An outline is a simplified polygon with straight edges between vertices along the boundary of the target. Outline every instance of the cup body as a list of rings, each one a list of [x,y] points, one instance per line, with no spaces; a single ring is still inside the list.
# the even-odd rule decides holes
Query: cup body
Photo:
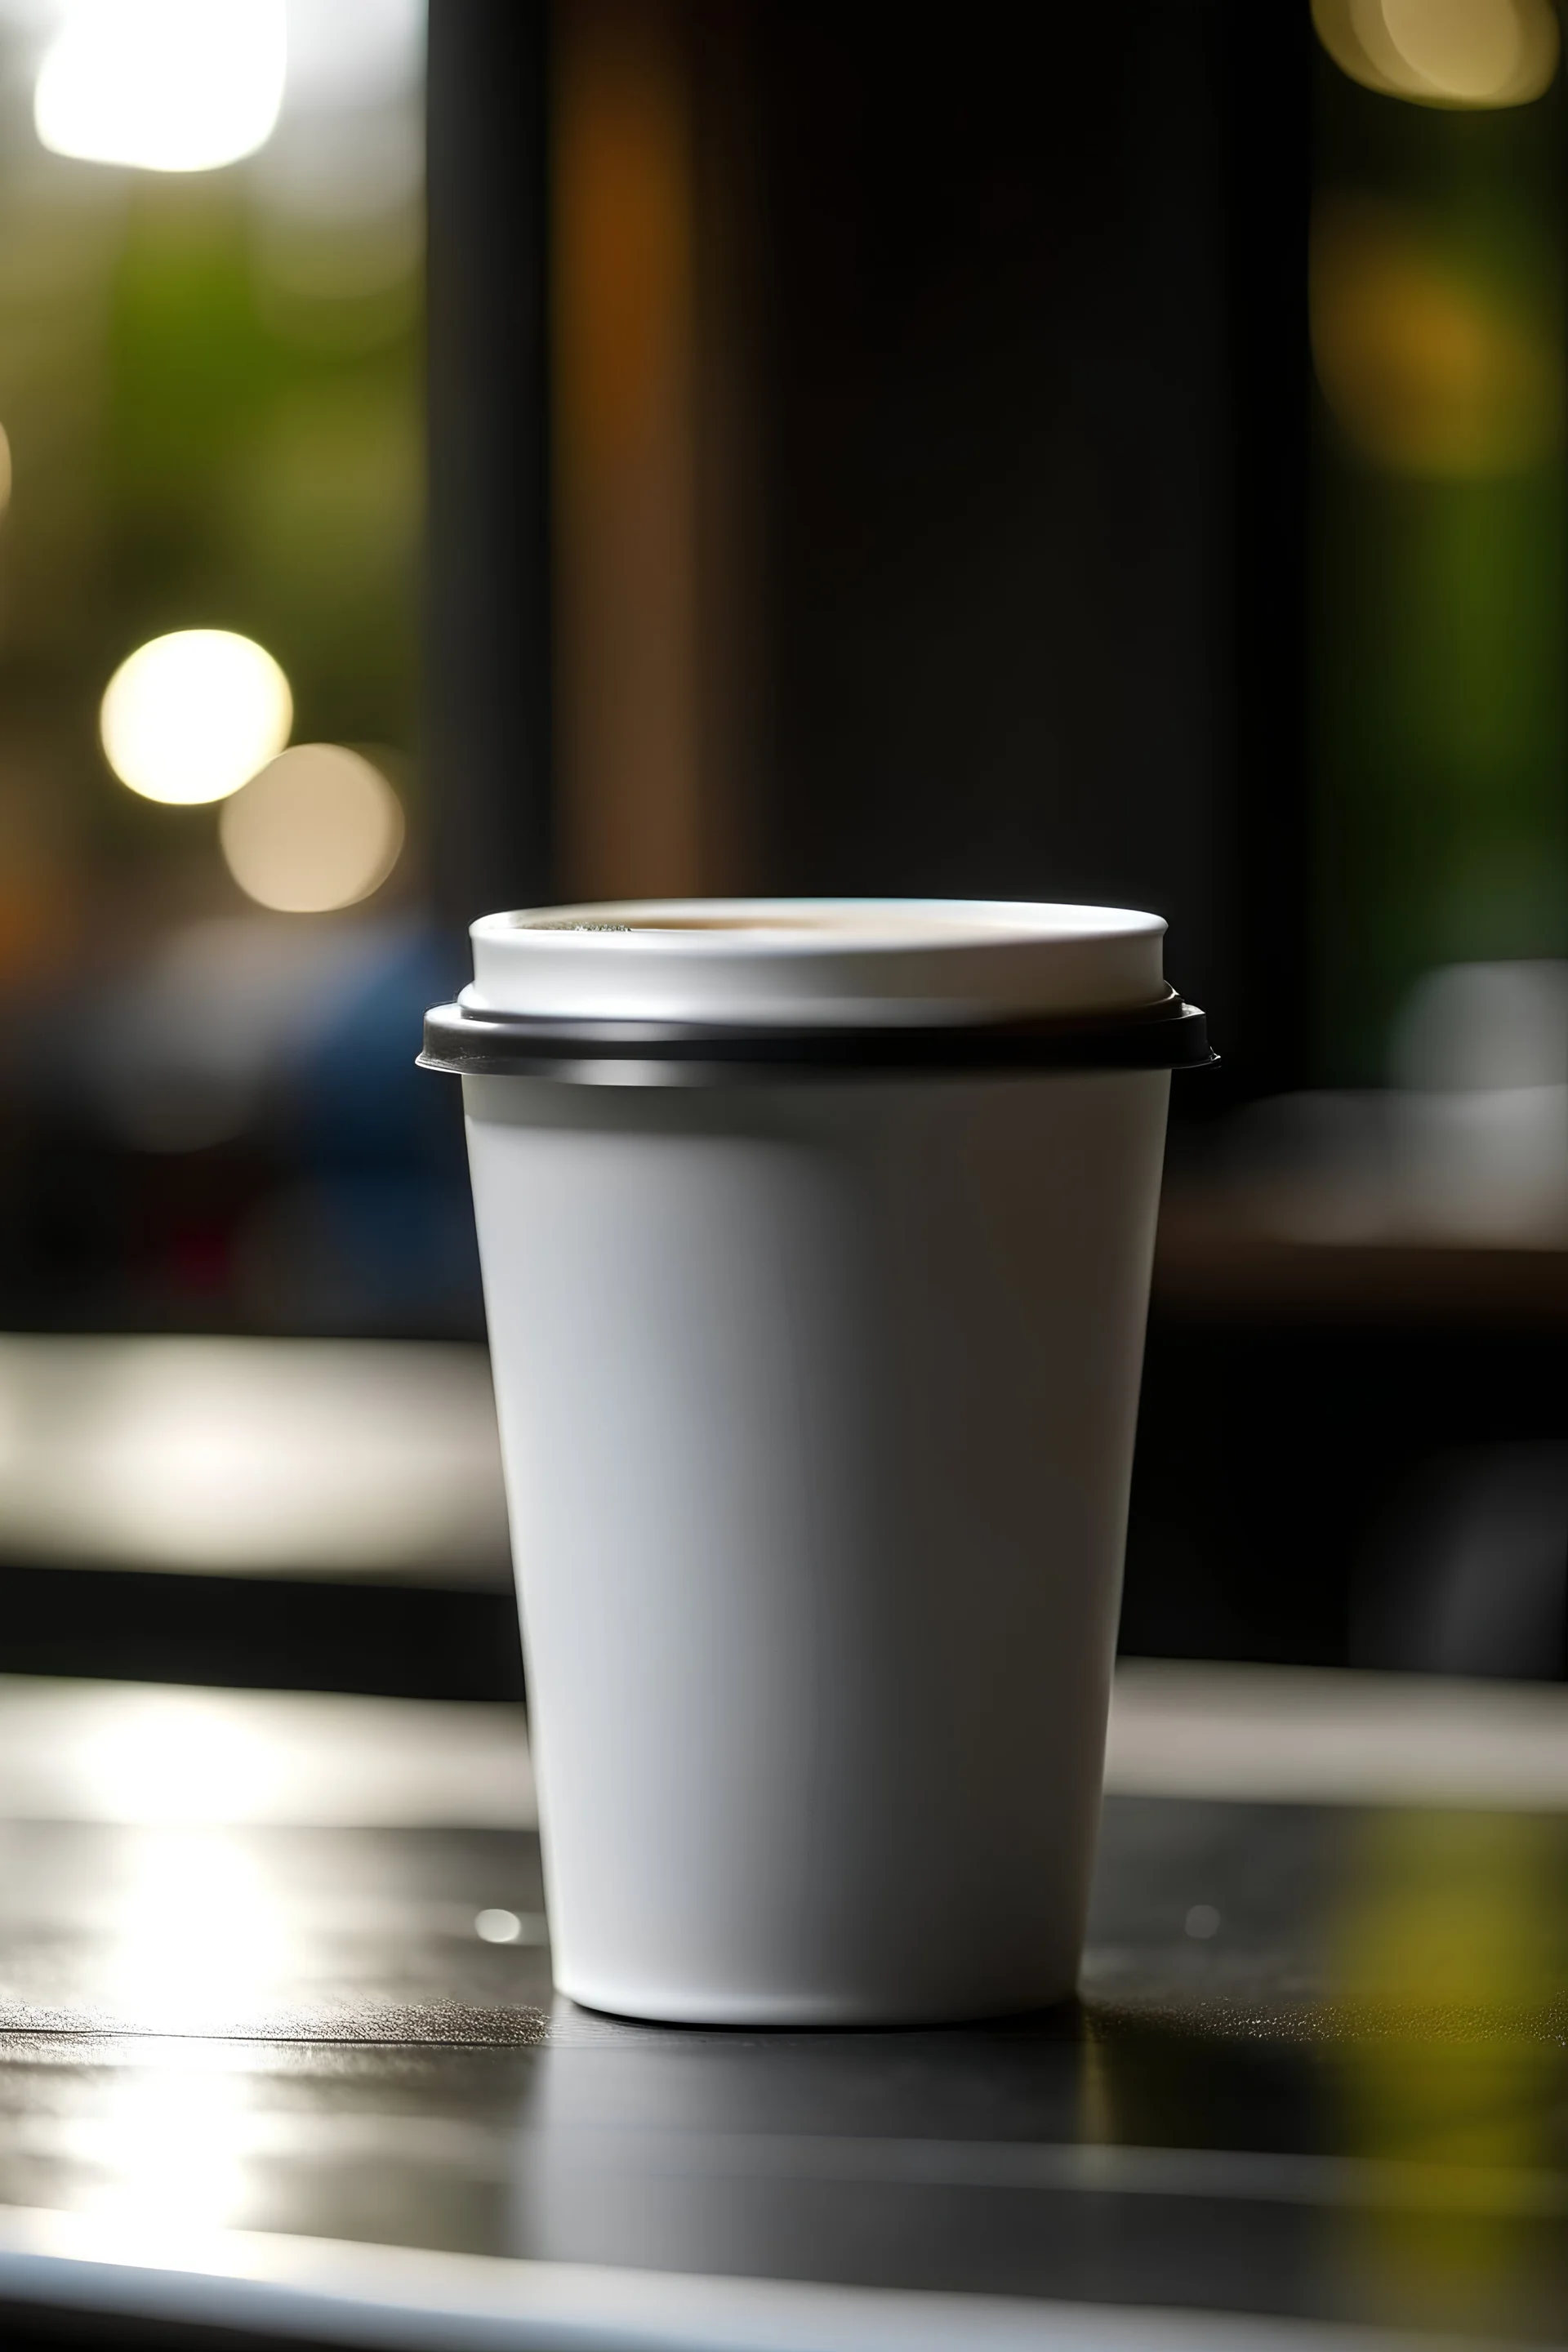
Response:
[[[581,2003],[641,2018],[714,2024],[812,2027],[960,2020],[1046,2005],[1074,1988],[1092,1863],[1169,1071],[1130,1069],[765,1075],[735,1070],[705,1086],[570,1084],[538,1076],[464,1076],[465,1109],[518,1580],[557,1984]]]

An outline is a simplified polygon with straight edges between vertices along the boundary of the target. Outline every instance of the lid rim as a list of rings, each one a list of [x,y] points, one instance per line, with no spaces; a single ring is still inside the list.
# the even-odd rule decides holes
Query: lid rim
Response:
[[[421,1066],[455,1075],[570,1075],[574,1066],[611,1064],[801,1073],[1197,1067],[1214,1062],[1204,1012],[1172,992],[1152,1003],[1075,1013],[911,1024],[713,1024],[685,1021],[579,1018],[508,1013],[458,1003],[433,1008],[426,1019]]]

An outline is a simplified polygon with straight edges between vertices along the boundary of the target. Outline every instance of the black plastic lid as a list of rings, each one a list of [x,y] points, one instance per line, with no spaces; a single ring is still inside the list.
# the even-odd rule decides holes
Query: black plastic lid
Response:
[[[426,1013],[421,1067],[464,1076],[536,1076],[587,1083],[616,1081],[648,1085],[715,1082],[726,1076],[892,1073],[1194,1068],[1216,1060],[1208,1044],[1205,1013],[1173,992],[1153,1004],[1106,1012],[952,1024],[780,1027],[531,1016],[448,1003]]]

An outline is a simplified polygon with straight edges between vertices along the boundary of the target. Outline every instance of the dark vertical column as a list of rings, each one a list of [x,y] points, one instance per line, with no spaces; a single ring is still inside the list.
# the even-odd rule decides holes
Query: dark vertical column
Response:
[[[1226,1009],[1226,1060],[1212,1094],[1215,1106],[1311,1083],[1310,1003],[1313,962],[1309,678],[1309,448],[1311,371],[1307,297],[1313,34],[1307,9],[1255,10],[1243,0],[1222,0],[1222,147],[1225,224],[1226,436],[1229,453],[1231,735],[1225,830],[1226,922],[1237,986]]]
[[[794,0],[757,8],[769,446],[770,778],[764,830],[769,878],[780,888],[1080,899],[1156,908],[1173,921],[1169,968],[1225,1029],[1234,983],[1223,902],[1229,751],[1229,458],[1226,444],[1219,0],[1023,13],[999,0],[973,0],[933,41],[889,0]]]
[[[548,10],[542,0],[430,0],[427,86],[428,256],[428,566],[426,761],[433,892],[438,919],[456,932],[480,912],[549,898],[552,888],[547,335]]]

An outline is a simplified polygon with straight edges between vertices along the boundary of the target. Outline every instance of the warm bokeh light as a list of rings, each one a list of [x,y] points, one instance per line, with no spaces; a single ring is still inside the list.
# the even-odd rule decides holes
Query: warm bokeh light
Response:
[[[4,513],[9,503],[12,486],[12,456],[9,439],[3,427],[0,427],[0,514]]]
[[[285,745],[292,720],[292,701],[287,679],[273,657],[253,641],[225,630],[181,631],[153,640],[131,655],[114,674],[103,696],[100,727],[104,752],[116,775],[132,790],[157,802],[190,804],[219,800],[236,792]]]
[[[1390,208],[1331,199],[1321,204],[1313,230],[1310,282],[1311,345],[1320,384],[1342,427],[1363,455],[1392,469],[1437,478],[1480,478],[1519,471],[1553,454],[1561,444],[1564,390],[1562,356],[1554,341],[1520,312],[1508,293],[1482,283],[1426,240],[1414,225]]]
[[[1483,103],[1510,87],[1519,73],[1524,48],[1524,29],[1515,0],[1379,0],[1375,13],[1406,69],[1436,91],[1456,100]]]
[[[1556,72],[1560,45],[1556,16],[1548,0],[1312,0],[1312,18],[1321,42],[1342,69],[1369,89],[1416,103],[1447,108],[1499,108],[1527,103],[1542,94]]]
[[[233,163],[262,147],[277,125],[286,82],[286,10],[282,0],[74,0],[40,69],[35,93],[35,123],[42,145],[65,157],[163,172],[201,172]]]
[[[323,912],[345,907],[370,896],[391,873],[405,836],[401,804],[384,776],[363,755],[338,745],[311,744],[296,747],[271,761],[222,812],[219,838],[230,872],[246,894],[264,907],[285,912]]]

